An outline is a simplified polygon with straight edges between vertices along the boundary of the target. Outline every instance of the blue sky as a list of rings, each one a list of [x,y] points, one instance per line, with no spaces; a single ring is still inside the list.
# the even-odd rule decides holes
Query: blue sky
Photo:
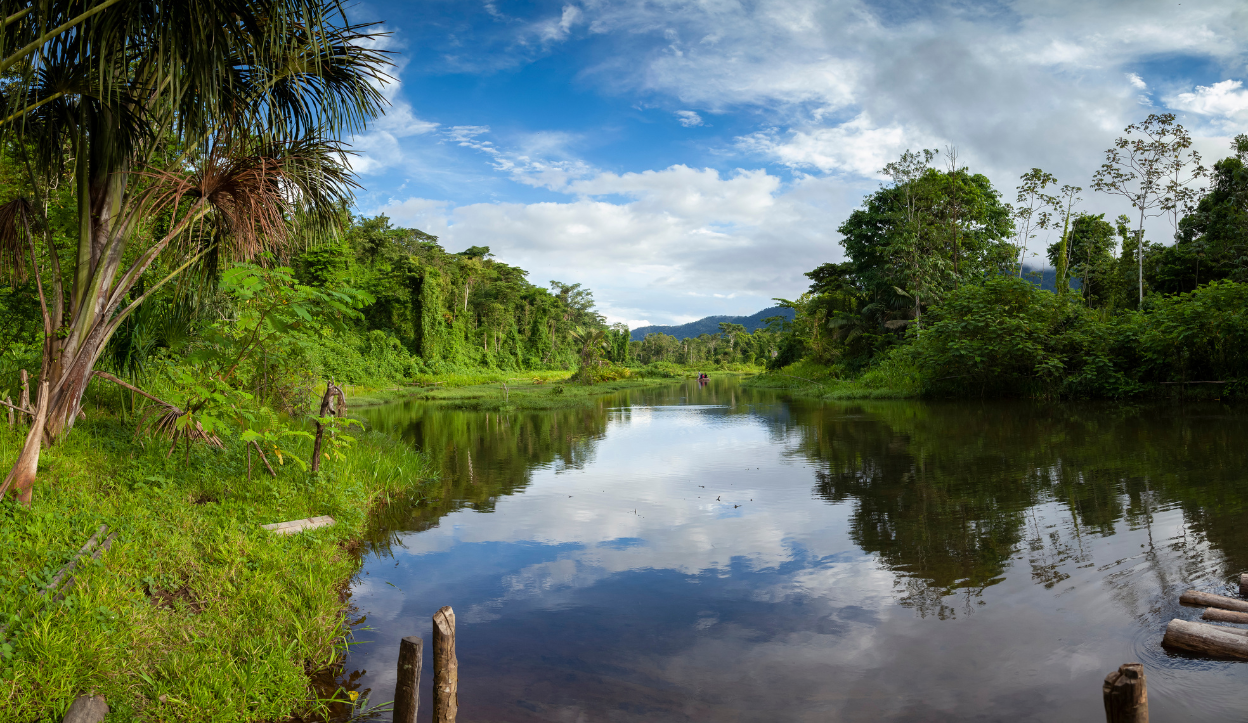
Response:
[[[397,61],[389,114],[352,141],[359,180],[358,211],[437,234],[449,251],[487,244],[501,260],[527,269],[533,282],[581,282],[592,289],[604,315],[633,326],[681,322],[712,314],[748,314],[806,290],[805,270],[843,257],[835,228],[881,181],[877,170],[908,148],[957,148],[959,164],[988,175],[1008,200],[1019,175],[1035,165],[1085,189],[1115,136],[1151,112],[1176,112],[1209,161],[1226,155],[1230,138],[1248,126],[1247,6],[1234,2],[940,2],[764,0],[494,2],[426,0],[358,3],[349,10],[357,19],[383,21]],[[1116,199],[1084,192],[1082,209],[1114,215],[1131,210]],[[1150,239],[1168,240],[1170,224],[1159,219],[1149,225]]]

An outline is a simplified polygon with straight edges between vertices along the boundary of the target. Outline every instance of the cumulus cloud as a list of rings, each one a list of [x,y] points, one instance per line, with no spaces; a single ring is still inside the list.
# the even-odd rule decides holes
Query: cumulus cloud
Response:
[[[1242,80],[1225,80],[1209,86],[1198,86],[1191,92],[1179,93],[1167,101],[1171,107],[1221,119],[1236,120],[1243,120],[1248,109],[1248,90],[1244,90]]]
[[[737,139],[737,145],[743,150],[764,156],[794,168],[805,169],[816,169],[822,172],[847,172],[865,176],[873,176],[887,163],[920,139],[916,133],[908,133],[901,126],[878,127],[863,113],[852,120],[836,126],[820,128],[792,129],[785,133],[775,129],[757,132]],[[926,139],[916,144],[922,147],[930,146],[934,142]]]
[[[809,283],[802,275],[813,259],[834,260],[842,257],[832,231],[856,201],[862,188],[846,192],[826,179],[808,178],[789,184],[763,170],[739,170],[730,174],[678,165],[663,170],[621,174],[601,173],[569,184],[567,190],[579,197],[568,202],[451,204],[423,199],[394,200],[376,209],[403,224],[416,226],[441,237],[448,250],[488,244],[499,257],[536,273],[536,277],[582,282],[593,289],[602,309],[612,321],[645,319],[655,323],[684,322],[690,292],[702,295],[715,313],[749,313],[770,305],[772,296],[793,296]],[[607,201],[604,197],[625,197],[625,202]]]
[[[1187,81],[1151,76],[1147,62],[1163,56],[1193,67],[1205,63],[1243,69],[1248,17],[1235,3],[1210,3],[1176,10],[1160,0],[1084,2],[1053,0],[985,6],[938,2],[907,8],[858,0],[761,0],[751,3],[564,3],[554,15],[548,6],[531,21],[509,21],[512,46],[548,54],[580,28],[592,44],[576,81],[603,92],[637,99],[637,107],[664,109],[684,127],[703,126],[706,113],[716,113],[718,127],[733,129],[707,152],[722,164],[719,171],[688,162],[655,170],[604,163],[585,151],[594,145],[571,131],[532,130],[499,136],[486,126],[402,124],[446,145],[478,152],[493,172],[522,186],[525,193],[554,192],[546,201],[523,204],[500,194],[497,202],[477,203],[397,198],[374,207],[441,235],[449,246],[487,245],[536,274],[586,282],[615,318],[669,323],[694,308],[704,313],[738,313],[806,288],[801,272],[841,257],[835,228],[864,195],[877,187],[879,169],[905,149],[957,147],[960,162],[984,172],[1009,199],[1019,174],[1037,166],[1084,187],[1116,136],[1148,112],[1176,110],[1208,156],[1222,150],[1233,125],[1248,119],[1248,94],[1239,79]],[[405,157],[403,137],[393,130],[363,140],[361,167],[371,170]],[[1085,208],[1114,215],[1124,210],[1112,199],[1091,194]],[[525,54],[510,51],[491,67],[502,67]]]

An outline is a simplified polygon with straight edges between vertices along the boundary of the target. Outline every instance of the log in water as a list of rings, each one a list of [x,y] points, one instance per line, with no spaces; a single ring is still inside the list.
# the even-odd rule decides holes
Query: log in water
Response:
[[[1162,642],[1163,646],[1214,657],[1248,660],[1248,631],[1196,622],[1174,619],[1169,623]]]
[[[1248,601],[1238,599],[1220,595],[1193,590],[1189,590],[1180,596],[1180,603],[1186,605],[1218,608],[1243,612],[1248,612]]]
[[[1226,610],[1215,608],[1207,608],[1202,616],[1203,620],[1214,622],[1221,622],[1241,624],[1248,624],[1248,613]]]

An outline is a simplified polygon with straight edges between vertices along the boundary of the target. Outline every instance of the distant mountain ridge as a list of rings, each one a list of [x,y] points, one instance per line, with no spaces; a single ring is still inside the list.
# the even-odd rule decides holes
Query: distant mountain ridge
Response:
[[[710,316],[678,326],[647,326],[631,330],[630,337],[631,341],[642,341],[647,334],[662,333],[681,339],[697,337],[703,334],[712,334],[719,333],[719,322],[742,324],[749,333],[764,326],[763,319],[774,316],[779,316],[791,320],[795,315],[794,310],[786,307],[771,307],[748,316],[732,316],[724,315]]]

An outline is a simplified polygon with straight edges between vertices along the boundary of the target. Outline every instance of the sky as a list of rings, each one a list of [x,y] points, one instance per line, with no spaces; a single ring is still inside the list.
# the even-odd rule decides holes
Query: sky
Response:
[[[1036,166],[1086,190],[1116,137],[1151,113],[1171,112],[1191,132],[1207,163],[1230,154],[1230,139],[1248,127],[1248,3],[1056,0],[1024,2],[903,2],[899,0],[647,0],[641,1],[371,0],[349,6],[353,20],[380,22],[395,61],[387,114],[350,141],[358,180],[356,212],[434,234],[448,251],[488,245],[498,260],[526,269],[535,285],[555,280],[588,286],[607,320],[636,326],[681,323],[714,314],[749,314],[806,291],[806,270],[845,258],[836,229],[884,180],[879,169],[908,149],[935,148],[942,168],[952,148],[959,164],[984,175],[1012,202],[1019,175]],[[1081,210],[1115,217],[1132,209],[1119,198],[1083,191]],[[1174,229],[1160,218],[1148,225],[1148,239],[1169,243]]]

